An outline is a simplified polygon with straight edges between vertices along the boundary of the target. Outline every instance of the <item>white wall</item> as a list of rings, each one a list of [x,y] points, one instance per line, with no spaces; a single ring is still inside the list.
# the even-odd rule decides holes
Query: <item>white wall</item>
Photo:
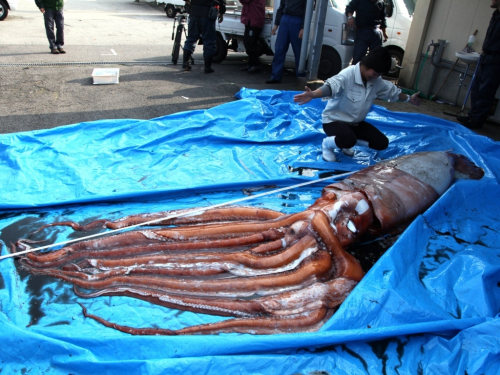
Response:
[[[477,29],[476,41],[473,47],[476,51],[480,52],[481,48],[493,10],[489,5],[491,5],[491,0],[440,0],[435,2],[432,12],[432,17],[425,38],[426,45],[432,40],[443,39],[449,42],[444,51],[443,58],[451,60],[455,60],[455,51],[461,51],[466,46],[469,36]]]
[[[399,83],[403,86],[409,88],[415,88],[415,84],[418,83],[418,89],[424,92],[434,93],[445,79],[449,72],[449,68],[439,68],[431,65],[431,55],[433,50],[431,47],[424,65],[422,65],[428,46],[432,40],[436,42],[440,39],[448,41],[444,50],[441,62],[450,67],[456,62],[455,52],[464,50],[470,35],[477,29],[476,40],[473,47],[476,52],[481,52],[481,47],[494,9],[490,8],[491,0],[418,0],[415,15],[409,37],[408,47],[414,50],[405,52],[405,57]],[[455,98],[458,91],[460,73],[465,71],[465,64],[459,62],[454,71],[449,75],[438,96],[450,102],[458,101],[461,106],[465,98],[474,68],[472,66],[461,90],[458,100]],[[430,79],[435,68],[436,76],[434,80]],[[415,81],[420,70],[419,81]]]

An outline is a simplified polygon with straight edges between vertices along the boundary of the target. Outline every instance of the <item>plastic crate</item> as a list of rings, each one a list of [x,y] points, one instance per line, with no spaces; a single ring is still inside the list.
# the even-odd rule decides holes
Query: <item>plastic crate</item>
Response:
[[[92,75],[93,79],[93,84],[118,84],[119,82],[119,68],[95,68],[93,71]]]

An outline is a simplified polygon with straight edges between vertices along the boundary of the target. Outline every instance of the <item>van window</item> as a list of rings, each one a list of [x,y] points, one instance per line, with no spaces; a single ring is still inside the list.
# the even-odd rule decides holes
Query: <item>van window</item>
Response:
[[[404,3],[408,11],[408,14],[411,16],[413,16],[414,13],[417,0],[404,0]]]
[[[348,4],[350,0],[331,0],[333,7],[337,9],[341,12],[344,13],[347,5]]]
[[[405,6],[409,16],[412,16],[414,12],[417,0],[402,0]],[[394,9],[394,4],[395,0],[385,0],[386,8],[386,13],[387,17],[392,17]],[[400,3],[399,1],[398,4]]]
[[[345,9],[350,0],[331,0],[333,7],[338,9],[342,12],[345,12]],[[407,10],[408,14],[408,15],[412,16],[414,12],[417,0],[402,0]],[[394,1],[396,0],[385,0],[387,17],[391,17],[393,15],[394,5]]]

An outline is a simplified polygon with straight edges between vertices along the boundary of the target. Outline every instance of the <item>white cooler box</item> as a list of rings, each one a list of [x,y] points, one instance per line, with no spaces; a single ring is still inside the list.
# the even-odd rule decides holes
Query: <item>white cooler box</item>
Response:
[[[93,79],[93,84],[118,84],[119,82],[119,68],[95,68],[93,71],[92,75]]]

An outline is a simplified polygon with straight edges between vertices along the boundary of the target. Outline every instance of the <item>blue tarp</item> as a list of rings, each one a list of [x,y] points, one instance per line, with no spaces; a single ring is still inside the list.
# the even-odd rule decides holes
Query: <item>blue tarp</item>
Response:
[[[0,261],[0,361],[2,373],[93,374],[174,374],[316,374],[323,372],[339,374],[440,374],[500,374],[500,261],[499,210],[500,144],[458,125],[429,116],[392,112],[374,105],[368,119],[390,137],[390,147],[382,153],[360,147],[353,159],[338,155],[342,163],[321,162],[322,130],[320,116],[325,103],[318,99],[301,107],[293,103],[294,92],[242,90],[237,94],[239,100],[204,111],[190,111],[150,120],[105,120],[66,126],[48,130],[0,135],[0,176],[3,188],[0,194],[0,239],[4,256],[13,242],[47,223],[64,220],[87,221],[98,218],[117,218],[128,214],[211,205],[245,197],[243,189],[276,186],[281,187],[315,179],[332,170],[343,171],[355,170],[385,159],[424,150],[449,150],[466,155],[487,172],[482,181],[459,181],[423,215],[417,218],[372,268],[331,319],[318,332],[262,336],[235,334],[172,337],[158,336],[135,337],[110,329],[83,317],[78,301],[86,305],[91,312],[114,322],[137,327],[161,327],[175,329],[189,325],[222,320],[218,317],[172,310],[125,297],[103,297],[92,300],[77,299],[69,284],[46,277],[29,277],[10,259]],[[326,182],[253,199],[246,203],[287,212],[300,212],[315,201]],[[75,238],[71,229],[55,229],[48,232],[49,243]],[[304,168],[318,169],[312,176],[300,175]]]

